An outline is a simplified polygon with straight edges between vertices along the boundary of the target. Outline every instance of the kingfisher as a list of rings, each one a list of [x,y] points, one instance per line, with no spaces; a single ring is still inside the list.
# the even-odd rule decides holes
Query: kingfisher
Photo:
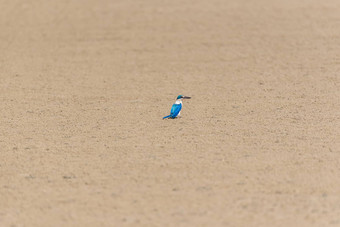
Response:
[[[173,119],[177,117],[180,117],[180,112],[182,108],[182,100],[185,99],[190,99],[191,97],[180,95],[179,95],[176,100],[176,101],[172,106],[170,113],[171,114],[162,118],[164,119],[169,118]]]

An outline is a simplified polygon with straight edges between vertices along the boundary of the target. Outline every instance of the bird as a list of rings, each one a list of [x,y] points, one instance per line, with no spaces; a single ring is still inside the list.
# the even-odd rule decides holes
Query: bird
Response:
[[[180,112],[182,108],[182,100],[185,99],[190,99],[192,98],[188,96],[178,95],[178,96],[175,103],[172,106],[170,113],[171,114],[162,118],[164,119],[169,118],[173,119],[177,117],[180,117]]]

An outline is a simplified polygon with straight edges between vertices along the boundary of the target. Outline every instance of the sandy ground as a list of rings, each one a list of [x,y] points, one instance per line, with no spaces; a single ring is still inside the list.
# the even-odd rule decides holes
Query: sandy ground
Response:
[[[0,226],[248,226],[340,226],[340,2],[336,0],[315,1],[237,0],[182,0],[108,1],[103,0],[13,1],[0,0]],[[185,100],[181,120],[162,120],[179,94],[192,96],[192,100]]]

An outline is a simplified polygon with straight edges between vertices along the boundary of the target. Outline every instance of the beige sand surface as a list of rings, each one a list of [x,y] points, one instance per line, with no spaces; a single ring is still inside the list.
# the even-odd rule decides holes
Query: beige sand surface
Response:
[[[0,0],[0,226],[241,226],[340,226],[340,2],[336,0],[284,0],[143,0],[57,0],[53,1],[33,0]],[[193,96],[191,100],[185,100],[181,120],[162,120],[178,94]]]

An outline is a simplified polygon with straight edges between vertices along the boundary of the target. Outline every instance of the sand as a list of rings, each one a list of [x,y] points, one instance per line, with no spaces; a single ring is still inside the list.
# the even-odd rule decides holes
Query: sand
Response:
[[[143,1],[123,0],[70,0],[46,1],[0,0],[0,226],[251,226],[340,226],[340,3],[336,0],[273,1],[269,0],[205,0],[147,0]],[[179,94],[191,96],[191,100],[185,100],[180,119],[162,120]]]

